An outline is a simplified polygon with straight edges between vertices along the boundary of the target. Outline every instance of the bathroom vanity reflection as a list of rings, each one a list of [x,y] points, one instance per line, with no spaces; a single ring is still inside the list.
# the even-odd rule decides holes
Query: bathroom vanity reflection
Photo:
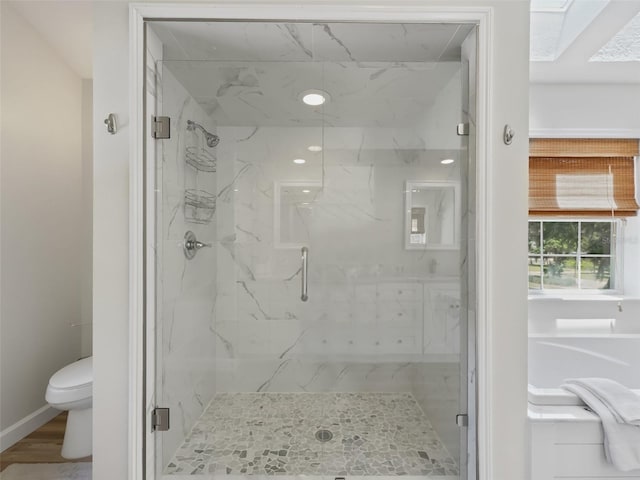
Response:
[[[457,249],[459,245],[459,238],[458,225],[460,221],[460,205],[459,184],[455,182],[417,182],[407,181],[405,187],[405,249]]]

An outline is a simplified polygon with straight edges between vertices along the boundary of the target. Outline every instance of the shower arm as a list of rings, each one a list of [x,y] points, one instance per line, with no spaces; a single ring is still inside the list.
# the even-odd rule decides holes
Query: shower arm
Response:
[[[197,129],[201,130],[205,136],[206,142],[209,147],[214,147],[218,145],[219,141],[219,137],[216,135],[209,132],[203,127],[199,124],[190,120],[187,120],[187,131],[193,131]]]

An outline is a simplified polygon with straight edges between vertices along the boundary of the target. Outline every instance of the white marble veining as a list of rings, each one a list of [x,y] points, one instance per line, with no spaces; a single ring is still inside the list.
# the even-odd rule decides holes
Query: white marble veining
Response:
[[[446,120],[437,116],[445,111],[436,105],[451,94],[459,94],[459,75],[460,63],[456,61],[432,63],[336,62],[201,62],[167,61],[166,65],[217,124],[221,126],[231,126],[350,127],[385,127],[406,130],[429,121],[433,123]],[[321,106],[312,109],[300,100],[301,93],[309,89],[319,89],[328,93],[331,99]],[[455,137],[455,123],[449,134]],[[449,84],[456,90],[448,93]],[[402,150],[406,148],[403,143],[397,146]],[[448,102],[449,110],[456,106]],[[425,129],[424,133],[429,134],[431,130]]]
[[[198,122],[210,131],[215,133],[215,127],[194,100],[160,62],[156,73],[161,76],[157,85],[159,114],[171,116],[171,139],[162,141],[158,150],[158,182],[157,250],[160,254],[157,266],[157,308],[158,370],[156,400],[158,405],[172,408],[172,428],[161,436],[162,460],[165,464],[201,413],[215,391],[215,335],[211,328],[216,292],[215,277],[210,273],[216,269],[216,254],[210,249],[202,249],[191,262],[185,258],[182,248],[185,231],[192,230],[201,241],[207,242],[216,239],[216,222],[201,224],[190,222],[185,215],[185,190],[190,189],[216,191],[216,174],[212,172],[199,172],[185,162],[187,147],[207,148],[201,133],[185,129],[187,120]]]
[[[164,467],[209,401],[225,394],[325,394],[329,392],[411,392],[448,450],[457,458],[459,441],[454,420],[459,403],[461,320],[469,293],[460,273],[465,274],[466,242],[457,250],[408,250],[404,248],[406,181],[459,181],[464,186],[467,174],[465,146],[454,130],[462,115],[461,94],[460,42],[467,32],[454,25],[431,26],[434,44],[416,44],[426,31],[419,25],[381,25],[374,42],[367,41],[359,30],[367,25],[217,24],[177,25],[165,39],[165,59],[181,47],[190,59],[207,58],[209,62],[165,62],[160,102],[162,113],[171,116],[174,138],[163,143],[158,179],[163,216],[159,220],[159,333],[163,357],[160,371],[163,388],[157,400],[172,407],[172,431],[162,434]],[[221,139],[213,151],[217,172],[198,172],[184,162],[186,148],[205,148],[201,138],[185,129],[186,119],[195,120]],[[184,210],[184,190],[207,190],[215,199],[216,209],[210,223],[190,224]],[[184,230],[192,229],[200,240],[214,244],[187,262],[181,252]],[[332,96],[322,108],[310,108],[299,101],[299,92],[308,88],[323,88]],[[309,301],[301,302],[301,248],[309,247]],[[309,152],[309,145],[322,145],[321,152]],[[454,158],[454,164],[441,165],[442,158]],[[293,158],[305,158],[304,165],[293,165]],[[279,58],[268,58],[279,47]],[[446,469],[436,475],[454,475]]]
[[[219,22],[168,22],[164,23],[155,23],[151,26],[166,46],[165,60],[231,61],[320,61],[324,60],[361,62],[380,61],[392,63],[397,62],[428,62],[460,60],[460,45],[471,29],[471,25],[441,24],[382,24],[334,23],[297,23]]]

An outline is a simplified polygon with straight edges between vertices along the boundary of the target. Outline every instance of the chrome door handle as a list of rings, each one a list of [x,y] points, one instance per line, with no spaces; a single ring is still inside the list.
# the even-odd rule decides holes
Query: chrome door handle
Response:
[[[301,275],[302,281],[302,285],[301,300],[305,303],[308,299],[308,286],[307,282],[308,266],[308,253],[309,251],[307,247],[302,247],[301,253],[302,267]]]
[[[210,243],[205,243],[198,241],[195,235],[192,231],[187,231],[184,238],[183,251],[186,258],[190,260],[194,258],[198,250],[205,247],[210,247],[213,245]]]

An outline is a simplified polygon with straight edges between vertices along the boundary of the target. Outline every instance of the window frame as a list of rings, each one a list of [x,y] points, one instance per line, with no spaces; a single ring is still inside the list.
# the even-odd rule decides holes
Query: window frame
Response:
[[[537,289],[528,288],[528,296],[543,297],[556,297],[578,296],[582,297],[595,296],[614,296],[623,294],[624,264],[624,230],[627,218],[621,217],[612,217],[606,218],[595,216],[591,217],[573,216],[568,217],[554,216],[528,216],[528,225],[536,221],[541,224],[540,234],[542,239],[544,222],[564,222],[579,223],[577,242],[578,250],[575,255],[567,254],[559,254],[545,255],[549,257],[563,257],[576,259],[576,276],[579,286],[581,279],[581,259],[593,257],[610,257],[610,277],[615,288],[606,289],[566,288],[544,288],[544,271],[541,272],[541,288]],[[592,222],[612,223],[612,237],[610,254],[591,254],[581,255],[581,223],[594,223]],[[538,257],[542,260],[545,256],[542,249],[539,254],[532,254],[529,249],[529,238],[527,233],[527,243],[528,247],[527,264],[532,257]],[[527,279],[528,287],[530,281]]]

